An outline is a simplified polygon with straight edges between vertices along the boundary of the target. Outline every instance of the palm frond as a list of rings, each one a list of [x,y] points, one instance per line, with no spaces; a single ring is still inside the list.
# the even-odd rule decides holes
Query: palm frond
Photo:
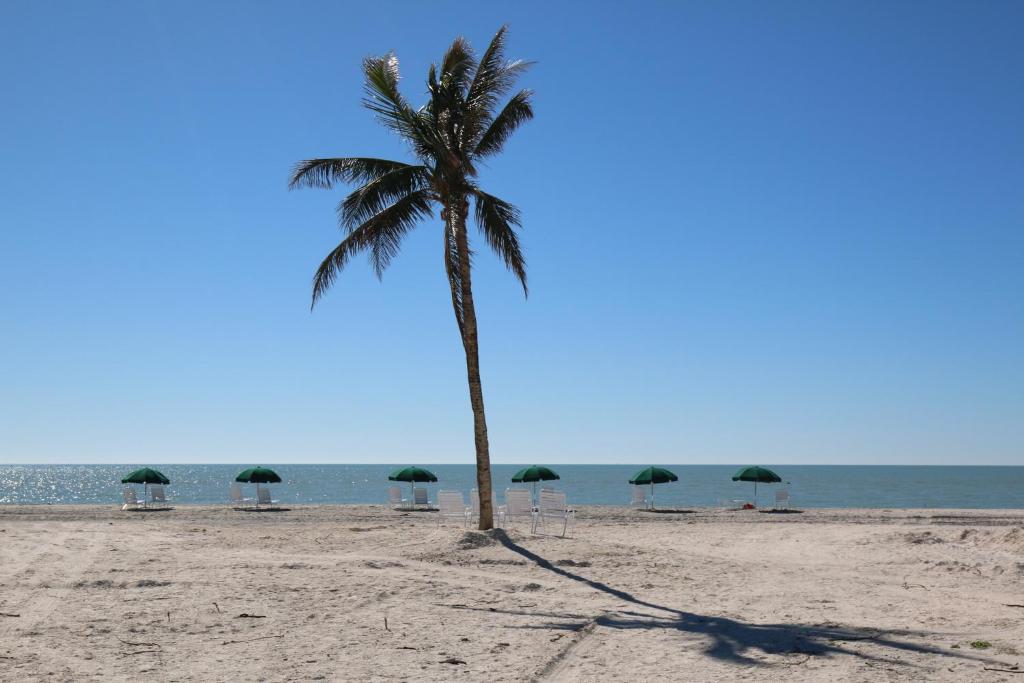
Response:
[[[421,112],[415,111],[398,90],[399,74],[398,59],[392,52],[381,57],[367,57],[363,63],[365,96],[363,102],[364,106],[374,112],[381,123],[407,141],[412,147],[415,154],[423,160],[431,159],[439,149],[437,138],[429,126],[425,125]]]
[[[520,125],[534,117],[531,101],[532,90],[524,89],[515,94],[508,102],[502,110],[493,120],[488,128],[484,131],[475,147],[474,154],[478,157],[485,157],[493,155],[501,151],[508,139]]]
[[[331,158],[304,160],[294,166],[289,182],[289,189],[308,187],[323,189],[331,189],[336,182],[349,183],[370,182],[396,170],[409,167],[406,163],[381,159],[357,157],[353,158]]]
[[[493,117],[496,106],[501,97],[512,89],[517,78],[531,66],[533,62],[518,60],[506,62],[504,54],[505,39],[507,32],[507,26],[502,26],[494,37],[480,60],[466,97],[467,106],[481,121],[488,121]]]
[[[431,178],[429,169],[424,166],[403,166],[376,178],[349,194],[338,206],[339,222],[344,227],[352,229],[382,211],[385,207],[414,192],[429,187]]]
[[[369,249],[371,262],[378,277],[381,277],[391,260],[398,252],[402,238],[418,221],[431,215],[430,195],[424,189],[410,194],[386,208],[357,227],[325,258],[317,270],[313,282],[312,307],[316,304],[333,283],[354,254]]]
[[[526,265],[516,230],[521,226],[519,210],[511,204],[479,190],[474,190],[475,218],[489,245],[503,261],[508,269],[519,279],[524,291],[524,295],[528,295]]]
[[[471,46],[463,37],[457,37],[446,52],[440,67],[440,86],[458,93],[464,95],[470,85],[476,65],[476,60]]]

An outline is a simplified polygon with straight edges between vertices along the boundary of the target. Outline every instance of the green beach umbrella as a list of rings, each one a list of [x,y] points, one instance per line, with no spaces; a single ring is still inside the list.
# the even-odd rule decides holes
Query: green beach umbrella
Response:
[[[148,484],[151,483],[167,485],[170,484],[170,480],[160,472],[154,469],[147,467],[138,469],[132,472],[121,480],[121,483],[140,483],[144,484],[144,502],[148,497]]]
[[[673,482],[678,481],[678,476],[666,469],[652,466],[638,472],[629,481],[630,484],[637,485],[651,485],[651,509],[654,509],[654,485],[656,484]]]
[[[537,482],[542,481],[559,480],[560,476],[553,470],[545,466],[533,465],[520,470],[512,477],[511,481],[515,483],[526,483],[531,482],[534,484],[533,489],[533,498],[536,503]]]
[[[409,466],[408,467],[397,469],[388,476],[388,480],[395,481],[410,482],[411,500],[413,496],[414,483],[419,482],[437,482],[438,480],[435,474],[424,468]]]
[[[733,481],[746,481],[754,483],[754,503],[756,508],[757,500],[757,483],[776,483],[781,482],[781,478],[774,472],[766,468],[758,466],[748,466],[739,470],[732,478]]]
[[[257,492],[256,507],[259,507],[259,485],[262,483],[278,483],[282,481],[279,475],[271,469],[259,466],[244,470],[236,476],[235,481],[245,483],[255,483]]]

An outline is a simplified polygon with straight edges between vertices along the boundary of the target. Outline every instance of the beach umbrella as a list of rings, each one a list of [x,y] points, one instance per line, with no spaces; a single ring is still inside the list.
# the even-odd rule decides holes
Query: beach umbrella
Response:
[[[257,492],[256,507],[259,507],[259,485],[262,483],[278,483],[282,481],[279,475],[271,469],[259,466],[244,470],[236,476],[235,481],[243,483],[255,483]]]
[[[138,469],[132,472],[122,479],[120,483],[132,483],[136,484],[140,483],[144,484],[144,501],[148,499],[148,484],[151,483],[167,485],[170,484],[170,480],[160,472],[154,469],[146,467]]]
[[[533,497],[536,504],[537,492],[537,482],[544,481],[559,480],[560,476],[551,469],[545,466],[532,465],[532,466],[521,469],[512,477],[511,481],[515,483],[533,483]]]
[[[411,496],[410,501],[414,496],[413,491],[415,482],[437,482],[437,476],[427,469],[413,466],[409,466],[403,468],[397,469],[388,476],[388,480],[395,481],[409,482],[410,486]]]
[[[739,470],[732,478],[733,481],[746,481],[754,483],[754,499],[755,508],[757,503],[757,483],[776,483],[781,482],[781,478],[774,472],[766,468],[758,466],[749,466]]]
[[[638,472],[629,481],[630,484],[637,485],[645,485],[650,484],[651,488],[651,509],[654,509],[654,485],[656,484],[673,482],[678,480],[678,476],[666,469],[652,466]]]

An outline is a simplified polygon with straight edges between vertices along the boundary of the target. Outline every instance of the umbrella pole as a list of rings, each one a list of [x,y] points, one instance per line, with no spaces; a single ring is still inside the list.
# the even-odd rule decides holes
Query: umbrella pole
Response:
[[[414,483],[413,481],[410,481],[410,490],[409,509],[415,509]]]
[[[256,506],[258,509],[259,505],[259,483],[257,480],[256,485]]]
[[[755,483],[754,492],[754,506],[756,509],[757,505],[757,482],[755,479],[754,485]]]
[[[651,508],[649,509],[653,510],[654,508],[655,495],[654,490],[654,485],[653,476],[652,474],[651,489]]]

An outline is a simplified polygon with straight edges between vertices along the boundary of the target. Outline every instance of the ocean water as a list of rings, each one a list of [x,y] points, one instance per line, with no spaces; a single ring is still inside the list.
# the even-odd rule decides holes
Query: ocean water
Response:
[[[1024,508],[1024,467],[842,466],[810,465],[775,466],[762,463],[778,472],[791,494],[792,504],[799,507],[912,508]],[[0,465],[0,504],[118,504],[122,489],[121,478],[138,466],[130,465]],[[292,464],[269,464],[282,478],[282,483],[273,485],[273,496],[289,504],[347,503],[384,503],[387,495],[387,474],[399,465],[389,464],[338,465]],[[731,481],[731,476],[741,465],[663,465],[678,474],[680,481],[656,486],[656,502],[661,507],[715,506],[724,501],[753,498],[753,484]],[[629,479],[642,465],[574,465],[552,465],[562,478],[552,485],[567,492],[570,503],[577,505],[628,505],[630,497]],[[226,502],[228,486],[244,465],[152,465],[172,480],[167,492],[176,504],[209,504]],[[438,488],[468,491],[475,486],[475,468],[471,465],[424,465],[438,476],[439,482],[427,485],[432,501]],[[491,470],[496,491],[515,486],[509,479],[522,465],[494,465]],[[771,504],[775,485],[758,485],[760,505]]]

